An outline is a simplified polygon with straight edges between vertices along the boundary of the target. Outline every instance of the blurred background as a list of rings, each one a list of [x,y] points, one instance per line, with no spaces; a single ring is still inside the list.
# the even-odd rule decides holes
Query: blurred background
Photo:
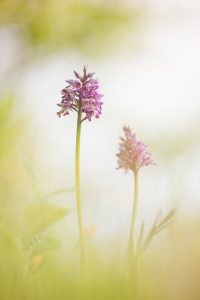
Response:
[[[122,126],[129,125],[136,133],[138,138],[147,144],[157,165],[140,171],[138,229],[143,219],[149,227],[160,209],[164,214],[173,207],[177,209],[176,219],[171,229],[160,236],[149,251],[150,259],[146,258],[147,276],[154,270],[155,280],[146,284],[148,299],[155,298],[155,289],[159,299],[189,299],[200,299],[197,281],[200,271],[198,264],[200,256],[199,218],[200,214],[200,161],[199,157],[200,145],[200,82],[200,2],[196,0],[113,0],[109,1],[99,0],[0,0],[0,200],[1,256],[2,260],[1,277],[13,267],[12,257],[17,255],[15,271],[20,273],[20,282],[15,283],[17,290],[22,292],[24,264],[31,273],[43,264],[44,257],[56,249],[61,257],[68,253],[68,264],[77,257],[73,250],[78,238],[74,186],[74,165],[76,122],[76,113],[60,119],[56,116],[57,106],[61,99],[60,92],[65,86],[65,80],[73,78],[73,70],[80,72],[85,64],[90,72],[96,72],[104,102],[102,117],[91,122],[84,122],[82,128],[81,153],[81,175],[83,210],[85,230],[89,245],[106,261],[113,256],[113,250],[123,257],[130,222],[133,188],[132,176],[116,169],[119,137],[122,133]],[[9,284],[4,286],[2,300],[11,298]],[[18,266],[19,262],[18,251],[23,267],[23,273]],[[34,298],[36,294],[29,294],[29,298]]]

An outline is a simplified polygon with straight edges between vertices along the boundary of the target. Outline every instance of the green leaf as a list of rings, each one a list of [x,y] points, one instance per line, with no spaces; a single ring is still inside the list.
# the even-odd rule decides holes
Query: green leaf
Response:
[[[150,244],[155,236],[161,231],[173,223],[173,219],[177,210],[173,209],[159,222],[158,222],[161,216],[161,212],[158,212],[157,216],[155,219],[154,223],[149,231],[148,235],[147,236],[144,241],[143,243],[141,239],[140,240],[138,249],[138,253],[141,254],[142,254]],[[143,228],[141,228],[142,233],[143,235]]]
[[[174,218],[174,217],[176,213],[176,209],[172,209],[163,219],[159,224],[158,226],[160,227],[164,225]]]
[[[19,152],[19,158],[23,165],[24,169],[26,173],[32,181],[33,182],[35,183],[37,180],[37,176],[35,171],[33,167],[33,164],[30,158],[26,153],[21,150]]]
[[[50,203],[43,202],[39,202],[39,203],[31,205],[25,209],[25,221],[29,231],[31,235],[37,233],[41,232],[49,227],[61,219],[66,216],[66,214],[70,212],[71,210],[67,208],[63,208],[58,206],[56,206]]]
[[[157,234],[164,229],[169,226],[174,222],[172,220],[171,222],[167,222],[167,223],[157,228],[156,229],[156,233],[154,234]]]
[[[138,244],[137,251],[139,254],[139,250],[140,251],[143,240],[144,232],[144,225],[145,227],[144,221],[143,221],[141,226],[139,235]]]
[[[23,249],[27,252],[28,252],[30,256],[44,255],[45,254],[51,251],[58,249],[60,246],[60,241],[52,237],[40,235],[34,235],[34,236],[23,238],[22,242],[23,244]]]

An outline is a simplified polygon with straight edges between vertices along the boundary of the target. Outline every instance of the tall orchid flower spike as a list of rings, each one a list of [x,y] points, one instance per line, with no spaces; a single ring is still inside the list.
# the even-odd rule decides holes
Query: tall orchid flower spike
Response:
[[[122,168],[126,172],[129,170],[133,172],[134,178],[134,200],[133,205],[131,222],[130,229],[128,247],[128,254],[130,265],[130,270],[133,278],[133,267],[134,269],[134,275],[136,275],[137,269],[137,263],[136,242],[135,227],[136,223],[138,203],[138,172],[142,167],[151,165],[155,164],[150,153],[147,150],[147,146],[142,142],[136,139],[136,135],[133,133],[129,127],[123,127],[124,134],[125,136],[120,138],[119,149],[119,153],[117,154],[118,160],[118,169]]]
[[[83,69],[83,74],[82,76],[74,70],[75,79],[68,80],[66,81],[68,85],[61,91],[62,97],[61,103],[57,104],[61,109],[57,113],[59,117],[68,115],[70,111],[74,111],[82,113],[84,118],[80,121],[86,120],[91,121],[92,117],[99,118],[102,112],[102,107],[103,103],[101,99],[103,95],[99,93],[98,88],[99,90],[99,84],[98,80],[93,78],[95,73],[88,73],[85,65]]]
[[[102,112],[102,107],[103,103],[101,99],[103,95],[99,93],[99,83],[97,79],[94,79],[94,73],[88,73],[86,67],[84,66],[82,75],[74,71],[75,79],[71,79],[66,81],[67,85],[61,92],[62,98],[61,102],[57,104],[60,108],[60,111],[56,113],[59,117],[69,115],[70,111],[75,111],[77,114],[77,122],[76,145],[75,165],[76,189],[76,197],[77,211],[79,234],[80,243],[81,265],[81,270],[83,275],[84,269],[84,246],[83,229],[81,201],[80,182],[80,146],[81,126],[82,122],[86,120],[91,121],[93,117],[99,118]]]

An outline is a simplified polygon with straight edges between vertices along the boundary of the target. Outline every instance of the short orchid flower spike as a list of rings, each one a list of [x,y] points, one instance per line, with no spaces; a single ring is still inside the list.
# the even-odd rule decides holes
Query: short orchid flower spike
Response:
[[[86,68],[84,65],[83,71],[83,75],[81,75],[74,70],[75,79],[68,80],[66,81],[68,85],[61,91],[62,97],[61,103],[57,104],[61,109],[57,114],[59,117],[68,115],[70,111],[76,111],[76,112],[80,111],[83,115],[82,121],[86,120],[91,121],[92,117],[99,118],[102,112],[102,104],[103,106],[102,97],[103,95],[99,93],[99,84],[98,80],[93,78],[95,73],[88,73]]]
[[[118,160],[118,168],[124,168],[126,172],[129,170],[136,172],[142,167],[144,166],[155,165],[151,155],[147,150],[147,146],[142,142],[136,139],[136,136],[129,127],[123,127],[123,132],[124,130],[125,137],[120,137],[121,143],[119,143],[119,153],[117,154]]]

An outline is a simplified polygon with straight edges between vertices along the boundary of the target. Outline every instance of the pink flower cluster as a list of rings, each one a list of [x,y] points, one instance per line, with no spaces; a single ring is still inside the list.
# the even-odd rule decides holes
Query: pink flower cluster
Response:
[[[117,154],[118,160],[118,168],[124,168],[125,170],[126,171],[131,170],[135,172],[137,172],[141,167],[150,165],[154,165],[155,163],[153,162],[151,154],[147,151],[147,147],[143,142],[139,141],[136,139],[136,135],[133,133],[129,127],[124,127],[123,129],[125,134],[125,138],[120,138],[121,142],[122,141],[119,145],[119,153]]]
[[[75,71],[74,72],[76,79],[72,80],[67,80],[68,85],[61,91],[62,97],[62,101],[58,105],[61,109],[57,113],[59,117],[63,116],[68,115],[70,111],[74,110],[78,112],[80,109],[84,113],[83,120],[87,120],[91,121],[91,118],[94,117],[99,118],[102,111],[102,107],[103,103],[101,99],[103,95],[98,92],[99,84],[98,80],[93,78],[94,73],[87,73],[85,65],[83,69],[83,74],[82,76]]]

